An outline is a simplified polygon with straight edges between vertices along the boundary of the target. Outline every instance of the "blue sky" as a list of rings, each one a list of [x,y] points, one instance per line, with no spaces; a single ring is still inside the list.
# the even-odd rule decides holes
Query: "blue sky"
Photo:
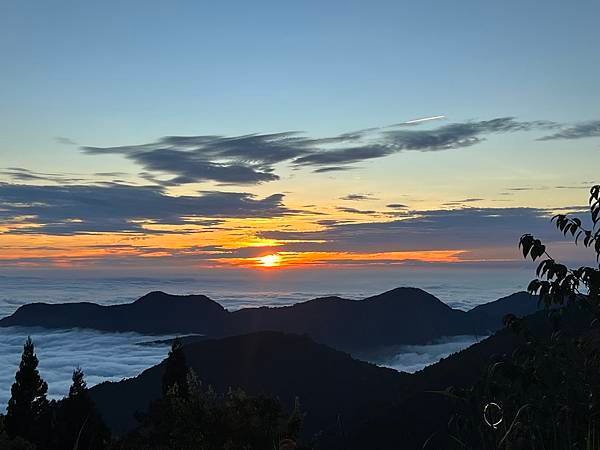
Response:
[[[444,115],[446,119],[424,124],[425,129],[510,117],[522,122],[551,121],[564,129],[600,119],[600,59],[598,55],[600,4],[594,1],[562,2],[505,1],[333,2],[74,2],[5,2],[0,3],[0,51],[2,55],[0,118],[0,166],[68,176],[83,174],[87,185],[108,181],[92,175],[99,172],[121,173],[113,182],[149,184],[148,167],[124,154],[106,153],[93,156],[81,151],[79,146],[106,147],[154,143],[166,136],[236,136],[248,134],[299,131],[312,138],[328,137],[372,127],[381,127],[417,118]],[[400,155],[362,161],[358,170],[318,175],[282,160],[265,169],[277,174],[279,180],[250,186],[219,185],[213,180],[160,187],[166,196],[193,195],[203,191],[242,192],[262,198],[285,194],[284,205],[293,210],[312,203],[331,210],[331,220],[340,220],[341,197],[351,193],[367,193],[381,201],[352,208],[363,212],[341,218],[354,221],[374,220],[364,211],[374,211],[381,222],[380,210],[390,203],[407,203],[412,212],[435,210],[462,199],[482,197],[481,208],[499,207],[508,190],[526,186],[529,190],[513,191],[508,207],[553,208],[584,203],[586,183],[594,182],[600,147],[596,133],[580,139],[535,140],[554,131],[516,128],[520,131],[486,136],[475,145],[441,152],[411,149]],[[281,225],[314,232],[319,218],[314,215],[303,222],[295,219]],[[254,238],[243,238],[257,246],[259,235],[270,231],[262,224]],[[554,186],[578,184],[575,189],[549,192]],[[95,220],[69,212],[68,220]],[[24,184],[4,173],[0,181]],[[32,185],[57,183],[37,179]],[[104,221],[95,231],[107,230]],[[254,222],[234,227],[258,226]],[[149,219],[137,216],[126,220]]]
[[[450,113],[457,119],[510,115],[567,121],[582,120],[597,112],[600,59],[597,55],[599,3],[581,0],[568,5],[561,1],[451,2],[309,2],[57,2],[4,2],[1,8],[1,47],[5,63],[0,77],[5,90],[1,120],[10,125],[10,142],[26,136],[63,134],[95,140],[132,139],[172,133],[198,132],[199,127],[227,134],[301,128],[316,134],[339,132],[417,116]]]

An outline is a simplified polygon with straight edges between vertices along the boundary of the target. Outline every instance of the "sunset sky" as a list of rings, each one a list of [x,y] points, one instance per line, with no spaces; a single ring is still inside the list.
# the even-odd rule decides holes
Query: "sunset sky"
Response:
[[[196,2],[110,1],[94,2],[0,2],[0,124],[0,271],[37,269],[126,271],[295,270],[310,267],[377,267],[397,265],[507,264],[520,260],[515,242],[528,231],[552,241],[555,253],[577,259],[547,220],[555,211],[578,211],[586,206],[589,187],[600,180],[600,59],[598,55],[600,2],[580,0],[567,9],[563,1],[510,1],[498,2],[466,1]]]

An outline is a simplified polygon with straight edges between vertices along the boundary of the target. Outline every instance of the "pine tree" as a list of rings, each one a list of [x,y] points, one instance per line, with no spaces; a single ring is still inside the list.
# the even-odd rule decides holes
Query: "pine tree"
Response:
[[[15,381],[11,388],[11,397],[8,403],[7,412],[5,420],[7,433],[12,438],[19,436],[32,442],[42,442],[48,427],[43,422],[47,419],[48,403],[46,396],[48,388],[47,384],[41,377],[38,370],[38,360],[32,340],[29,336],[25,343],[19,368],[15,376]]]
[[[187,398],[188,394],[188,386],[187,381],[188,373],[188,369],[181,339],[175,338],[172,344],[171,349],[165,362],[165,371],[162,380],[162,393],[165,397],[169,391],[175,389],[179,397]]]
[[[87,385],[84,378],[84,374],[81,368],[77,367],[73,372],[72,377],[72,385],[70,386],[68,398],[71,399],[88,399],[87,392]]]
[[[88,394],[83,372],[80,368],[76,368],[73,372],[72,377],[72,384],[70,387],[68,396],[63,401],[63,413],[60,421],[67,426],[69,445],[71,449],[78,436],[92,425],[91,420],[93,420],[95,415],[95,408],[93,402]]]
[[[188,389],[188,394],[190,398],[198,398],[203,394],[202,389],[202,383],[195,371],[191,368],[189,368],[187,376],[186,381]]]
[[[100,449],[105,448],[110,438],[110,433],[97,412],[93,401],[89,395],[84,377],[84,373],[79,367],[73,371],[72,382],[68,396],[63,400],[58,412],[58,418],[55,433],[55,448],[71,448]]]
[[[304,415],[301,410],[299,398],[296,396],[295,401],[294,408],[288,418],[286,425],[286,437],[294,441],[298,440],[302,429],[304,419]]]

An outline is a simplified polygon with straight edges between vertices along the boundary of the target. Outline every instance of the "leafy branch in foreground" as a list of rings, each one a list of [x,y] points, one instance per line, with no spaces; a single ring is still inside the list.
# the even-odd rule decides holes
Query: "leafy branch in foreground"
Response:
[[[596,264],[577,268],[570,268],[556,261],[550,254],[543,242],[530,234],[525,234],[520,238],[519,247],[524,257],[538,262],[535,279],[529,283],[528,292],[539,295],[539,301],[547,308],[551,328],[541,315],[520,319],[511,313],[504,317],[504,325],[513,332],[514,345],[511,353],[495,355],[491,363],[476,384],[466,389],[454,389],[455,412],[448,425],[452,445],[446,447],[484,450],[556,450],[579,449],[600,450],[600,378],[600,327],[585,327],[590,313],[593,317],[592,325],[600,322],[600,268],[597,264],[600,259],[600,186],[595,186],[590,190],[589,209],[591,220],[560,214],[551,218],[560,232],[573,239],[575,245],[581,245],[594,251]],[[503,419],[495,428],[484,422],[482,413],[490,402],[500,405]]]
[[[581,296],[581,288],[584,288],[586,302],[596,310],[600,305],[600,267],[583,266],[576,269],[571,269],[552,258],[541,241],[530,234],[525,234],[520,238],[519,246],[525,258],[529,257],[534,261],[546,256],[539,264],[536,271],[537,278],[531,281],[528,287],[528,292],[539,295],[539,300],[547,306],[554,304],[561,305],[568,301],[572,301]],[[596,256],[596,264],[600,259],[600,185],[595,185],[590,189],[589,206],[589,211],[591,218],[591,226],[587,228],[583,226],[583,222],[580,218],[562,214],[556,215],[552,219],[558,229],[566,236],[571,235],[576,246],[581,242],[585,248],[592,248]]]

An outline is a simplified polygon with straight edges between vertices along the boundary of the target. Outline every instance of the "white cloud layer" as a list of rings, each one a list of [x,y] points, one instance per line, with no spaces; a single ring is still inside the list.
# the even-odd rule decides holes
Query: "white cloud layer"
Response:
[[[48,384],[50,398],[61,398],[68,393],[72,372],[78,365],[83,369],[89,386],[108,380],[118,380],[136,375],[147,368],[160,362],[168,353],[168,345],[137,345],[141,342],[169,338],[173,336],[146,336],[135,333],[104,333],[92,330],[75,329],[71,330],[48,330],[39,328],[9,327],[0,329],[0,407],[0,411],[4,412],[10,395],[10,390],[21,356],[24,340],[30,335],[36,347],[36,352],[40,362],[39,367],[41,375]]]
[[[429,365],[436,363],[441,359],[460,351],[483,339],[488,336],[477,336],[466,335],[443,338],[426,345],[410,345],[400,346],[375,355],[371,355],[368,359],[375,364],[401,371],[412,373],[416,372]]]

